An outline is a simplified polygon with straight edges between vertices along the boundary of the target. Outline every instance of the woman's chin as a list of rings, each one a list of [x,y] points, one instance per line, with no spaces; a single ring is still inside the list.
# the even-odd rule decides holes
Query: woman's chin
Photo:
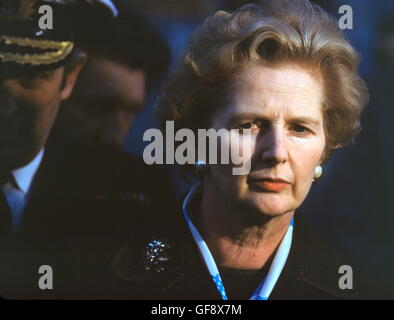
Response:
[[[268,194],[266,195],[259,195],[250,200],[255,208],[260,212],[265,215],[270,216],[279,216],[295,210],[296,208],[294,201],[289,195],[277,194]]]

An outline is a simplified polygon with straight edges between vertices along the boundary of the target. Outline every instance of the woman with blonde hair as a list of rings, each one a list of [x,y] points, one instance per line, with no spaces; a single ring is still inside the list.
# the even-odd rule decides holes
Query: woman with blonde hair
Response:
[[[320,242],[306,224],[297,210],[306,197],[314,181],[322,175],[322,166],[333,150],[350,142],[360,129],[360,114],[368,99],[367,91],[364,83],[357,73],[358,56],[339,30],[336,21],[319,7],[306,0],[263,0],[261,6],[246,5],[232,13],[221,11],[208,18],[193,35],[188,49],[179,67],[172,73],[157,103],[157,116],[164,128],[166,121],[174,121],[176,129],[187,128],[195,132],[199,129],[238,130],[238,137],[250,142],[251,148],[235,142],[241,149],[242,161],[250,163],[250,171],[241,175],[234,175],[232,170],[235,165],[198,162],[195,167],[185,166],[186,171],[191,169],[202,179],[185,197],[176,216],[163,216],[162,221],[153,221],[133,234],[133,240],[119,254],[114,264],[118,276],[126,281],[131,297],[145,299],[321,299],[354,298],[356,293],[340,286],[340,267],[346,264]]]

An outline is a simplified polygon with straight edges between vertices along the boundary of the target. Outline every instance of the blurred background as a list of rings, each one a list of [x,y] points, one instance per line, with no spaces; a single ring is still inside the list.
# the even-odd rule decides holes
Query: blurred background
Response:
[[[349,257],[349,264],[354,266],[354,278],[362,280],[353,284],[372,297],[394,298],[394,0],[377,1],[369,0],[322,0],[314,1],[336,17],[340,17],[338,10],[341,5],[350,5],[353,10],[353,29],[344,31],[346,36],[360,53],[362,58],[360,72],[370,88],[370,102],[364,113],[362,121],[363,130],[352,146],[336,151],[329,162],[324,167],[323,177],[315,183],[301,210],[323,239],[345,256]],[[232,0],[123,0],[138,14],[146,18],[155,33],[167,44],[168,50],[163,46],[155,46],[157,39],[147,43],[146,37],[139,37],[138,24],[124,28],[135,28],[133,41],[128,41],[128,35],[124,33],[123,44],[132,51],[140,51],[140,59],[146,55],[145,63],[159,69],[153,82],[146,88],[146,96],[138,98],[143,107],[127,129],[121,148],[130,153],[142,155],[145,145],[142,138],[145,130],[156,126],[151,110],[160,87],[160,80],[164,79],[169,69],[176,64],[186,47],[188,38],[195,28],[209,15],[218,10],[233,10],[242,5],[254,1]],[[179,198],[188,188],[189,184],[182,180],[177,168],[173,166],[168,169],[174,191]],[[122,51],[122,46],[115,47],[111,50]],[[154,55],[147,54],[153,51]]]

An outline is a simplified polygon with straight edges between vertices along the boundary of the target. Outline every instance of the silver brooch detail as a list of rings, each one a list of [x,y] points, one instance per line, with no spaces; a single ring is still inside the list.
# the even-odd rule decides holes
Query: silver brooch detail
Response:
[[[164,266],[163,268],[162,263],[167,262],[170,258],[167,253],[167,250],[171,248],[171,246],[159,240],[153,240],[146,246],[146,250],[144,254],[145,259],[144,264],[146,271],[153,271],[160,272],[164,271]]]

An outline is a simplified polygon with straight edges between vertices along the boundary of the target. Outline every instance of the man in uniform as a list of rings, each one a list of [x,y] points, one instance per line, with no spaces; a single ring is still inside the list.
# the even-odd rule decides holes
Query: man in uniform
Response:
[[[160,184],[161,174],[146,166],[137,158],[103,150],[89,149],[63,139],[51,139],[50,132],[61,103],[70,96],[77,78],[86,60],[86,54],[79,49],[76,42],[78,29],[72,26],[75,15],[116,15],[116,8],[110,0],[86,1],[2,0],[0,7],[0,259],[0,296],[8,299],[21,298],[59,299],[111,298],[110,264],[115,250],[128,234],[130,223],[140,223],[155,201],[156,193],[152,191]]]
[[[85,22],[84,33],[81,37],[80,45],[88,54],[89,60],[79,76],[73,93],[60,110],[54,129],[64,135],[90,145],[113,147],[122,150],[131,125],[145,104],[147,96],[159,83],[168,68],[170,61],[170,52],[166,43],[154,29],[146,17],[134,11],[128,0],[114,1],[119,12],[119,16],[115,19],[95,21],[91,18]]]

